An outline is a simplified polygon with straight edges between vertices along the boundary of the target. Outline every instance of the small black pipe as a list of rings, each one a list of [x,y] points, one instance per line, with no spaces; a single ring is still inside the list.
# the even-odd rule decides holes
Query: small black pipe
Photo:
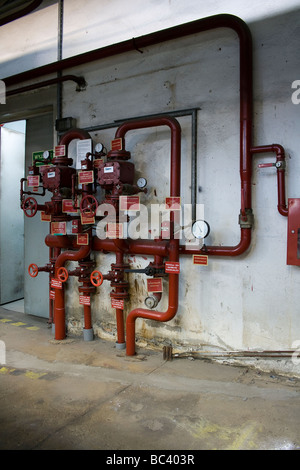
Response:
[[[59,77],[30,85],[16,89],[10,90],[6,92],[6,96],[11,96],[41,88],[53,85],[67,81],[74,81],[77,85],[77,91],[80,91],[85,88],[86,84],[85,79],[82,77],[78,77],[74,75],[64,75],[66,76]]]

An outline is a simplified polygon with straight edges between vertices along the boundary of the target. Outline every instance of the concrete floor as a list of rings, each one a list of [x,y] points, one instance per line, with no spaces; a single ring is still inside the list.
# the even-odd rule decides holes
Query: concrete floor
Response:
[[[55,341],[45,319],[29,316],[0,307],[0,337],[2,348],[2,366],[0,363],[0,450],[30,450],[145,450],[183,450],[193,452],[200,450],[235,450],[300,449],[300,380],[263,373],[244,367],[234,367],[201,360],[177,359],[165,362],[162,352],[139,350],[135,358],[126,357],[125,352],[116,350],[114,344],[97,338],[94,342],[85,342],[79,337],[69,337],[63,342]]]

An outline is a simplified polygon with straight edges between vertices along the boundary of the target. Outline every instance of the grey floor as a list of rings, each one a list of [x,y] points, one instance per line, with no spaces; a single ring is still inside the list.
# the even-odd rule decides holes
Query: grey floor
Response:
[[[225,365],[206,361],[183,358],[165,361],[161,351],[139,350],[135,357],[127,357],[123,351],[116,350],[114,343],[97,338],[91,342],[84,342],[81,337],[68,337],[63,341],[55,341],[52,331],[47,324],[47,320],[22,313],[21,303],[14,306],[18,311],[0,307],[0,339],[2,364],[0,364],[0,450],[104,450],[109,452],[147,450],[155,451],[168,450],[196,453],[200,450],[289,450],[300,449],[300,381],[292,377],[283,377],[249,368]]]

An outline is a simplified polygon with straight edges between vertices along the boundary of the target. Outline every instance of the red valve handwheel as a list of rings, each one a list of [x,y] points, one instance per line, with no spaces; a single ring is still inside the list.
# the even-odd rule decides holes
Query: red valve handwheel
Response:
[[[93,271],[91,275],[90,274],[90,279],[92,284],[97,287],[101,286],[101,285],[103,282],[103,274],[99,271]]]
[[[97,207],[98,209],[98,204],[97,200],[94,196],[90,195],[87,195],[82,198],[80,206],[80,210],[83,215],[93,217],[96,215]]]
[[[60,281],[65,282],[68,280],[68,272],[66,268],[62,267],[60,267],[57,272],[57,276]]]
[[[24,212],[27,217],[34,217],[37,212],[38,206],[37,200],[32,197],[28,197],[24,202],[23,207],[22,207]]]
[[[30,264],[28,268],[28,272],[31,277],[33,278],[37,277],[38,273],[38,266],[35,264]]]

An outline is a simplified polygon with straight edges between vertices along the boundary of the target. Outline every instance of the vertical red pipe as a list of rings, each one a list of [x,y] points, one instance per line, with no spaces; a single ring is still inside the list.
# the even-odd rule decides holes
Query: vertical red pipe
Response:
[[[65,313],[64,290],[64,286],[63,283],[61,289],[55,288],[55,306],[54,310],[55,322],[55,339],[60,340],[65,339],[66,335],[65,326]],[[90,244],[86,246],[82,246],[78,251],[66,251],[60,254],[56,261],[55,266],[55,276],[57,280],[57,272],[60,267],[64,266],[65,262],[69,260],[72,261],[78,261],[85,258],[90,254],[91,248]]]
[[[84,305],[84,329],[90,330],[92,329],[91,312],[91,306],[89,305]]]
[[[136,121],[128,122],[119,127],[115,137],[124,139],[127,132],[131,130],[153,127],[164,126],[168,126],[171,131],[171,154],[170,177],[170,197],[179,197],[180,195],[181,135],[181,129],[177,120],[169,117],[159,117]],[[126,321],[126,353],[129,357],[135,354],[135,322],[137,318],[143,318],[156,320],[162,322],[171,320],[176,314],[178,307],[178,292],[179,274],[169,274],[169,297],[168,308],[166,312],[153,311],[146,309],[136,309],[130,312]],[[169,245],[169,261],[179,262],[179,239],[171,239]]]
[[[277,169],[277,180],[278,202],[278,206],[277,204],[278,211],[281,215],[286,216],[288,215],[288,208],[286,203],[286,199],[285,192],[286,194],[285,183],[285,153],[284,149],[281,145],[277,144],[270,144],[272,145],[256,146],[251,148],[251,154],[266,153],[270,153],[272,152],[276,154],[276,162],[281,164]]]

